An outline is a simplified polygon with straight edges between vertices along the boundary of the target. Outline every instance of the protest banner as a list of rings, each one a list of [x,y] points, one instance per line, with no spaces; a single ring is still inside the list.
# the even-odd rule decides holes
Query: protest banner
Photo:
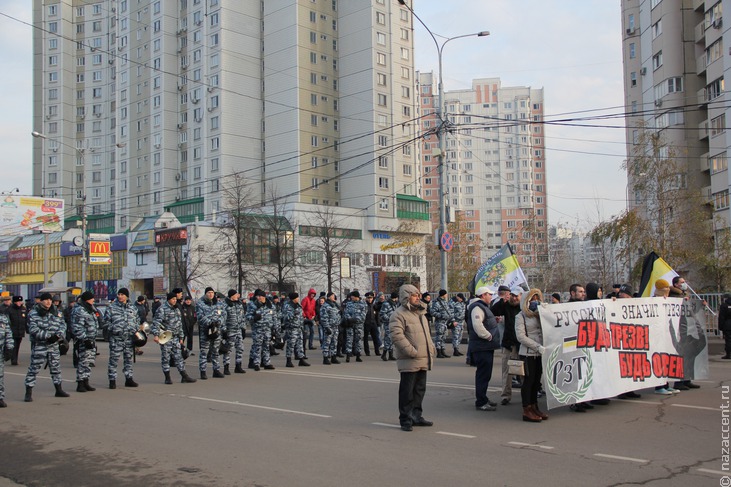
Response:
[[[695,317],[702,306],[701,302],[687,301],[677,298],[638,298],[640,299],[596,300],[549,305],[544,303],[539,307],[543,336],[543,341],[546,351],[542,358],[544,387],[547,393],[547,405],[549,409],[581,402],[615,396],[625,392],[664,385],[666,382],[688,378],[685,374],[692,373],[694,378],[707,377],[707,344],[703,328]]]

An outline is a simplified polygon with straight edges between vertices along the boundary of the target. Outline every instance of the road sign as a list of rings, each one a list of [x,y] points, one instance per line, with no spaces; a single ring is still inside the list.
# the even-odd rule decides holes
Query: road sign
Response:
[[[448,232],[446,232],[442,234],[440,241],[440,245],[443,250],[448,252],[451,251],[454,245],[454,241],[452,235]]]

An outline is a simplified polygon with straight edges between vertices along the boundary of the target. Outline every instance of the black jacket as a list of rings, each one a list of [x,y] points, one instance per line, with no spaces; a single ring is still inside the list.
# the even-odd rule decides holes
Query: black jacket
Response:
[[[726,298],[721,304],[719,308],[718,323],[718,327],[720,331],[731,331],[731,298]]]
[[[504,316],[504,333],[502,339],[501,345],[503,348],[510,349],[514,346],[521,346],[515,334],[515,317],[521,312],[520,305],[514,306],[510,305],[508,301],[502,299],[498,299],[491,305],[490,309],[496,317],[499,316]]]
[[[8,314],[10,318],[11,329],[14,337],[21,337],[25,336],[27,321],[27,310],[24,305],[19,307],[15,304],[12,304],[8,310]]]

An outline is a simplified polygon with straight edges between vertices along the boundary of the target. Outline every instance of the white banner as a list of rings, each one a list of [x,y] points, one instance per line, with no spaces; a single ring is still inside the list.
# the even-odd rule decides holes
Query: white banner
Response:
[[[543,383],[549,409],[575,403],[615,396],[625,392],[662,385],[669,381],[694,378],[706,378],[708,370],[706,337],[700,322],[693,317],[703,304],[676,298],[638,298],[640,299],[597,300],[550,305],[542,303],[540,310],[543,339],[546,352],[542,358],[544,372]]]

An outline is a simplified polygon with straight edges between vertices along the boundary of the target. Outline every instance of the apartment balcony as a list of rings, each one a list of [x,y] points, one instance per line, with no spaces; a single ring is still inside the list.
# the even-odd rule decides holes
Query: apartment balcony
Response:
[[[705,40],[706,23],[704,19],[703,21],[696,25],[695,30],[695,42],[697,43],[701,43]]]
[[[697,95],[698,105],[701,107],[705,107],[708,103],[707,91],[706,88],[701,88],[703,89],[698,90]]]
[[[707,139],[709,135],[708,130],[708,121],[704,121],[698,125],[698,140],[702,140]]]
[[[696,60],[697,64],[697,67],[696,72],[698,76],[702,75],[706,72],[707,64],[706,58],[706,54],[705,53],[700,56],[698,56]]]
[[[700,156],[700,171],[703,172],[710,171],[709,153],[705,153]]]
[[[695,11],[699,11],[703,12],[705,9],[705,0],[693,0],[693,10]]]

